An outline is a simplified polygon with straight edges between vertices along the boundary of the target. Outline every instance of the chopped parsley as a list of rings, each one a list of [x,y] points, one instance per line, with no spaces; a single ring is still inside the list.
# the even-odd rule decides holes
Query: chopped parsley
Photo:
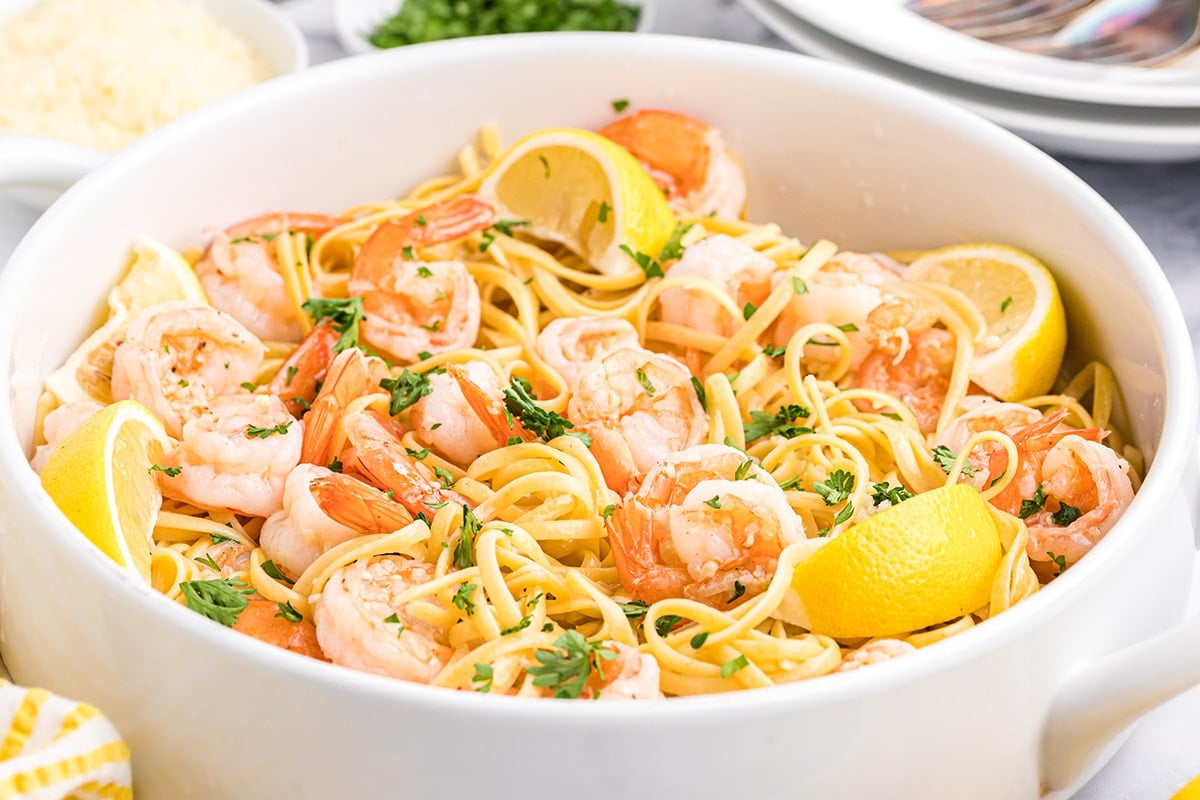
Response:
[[[780,346],[768,345],[763,348],[763,353],[769,357],[778,357],[786,355],[786,346]]]
[[[474,544],[482,526],[469,507],[464,505],[462,517],[461,534],[455,547],[454,554],[455,564],[461,569],[465,569],[474,565]]]
[[[720,670],[721,679],[726,679],[730,677],[750,665],[745,655],[739,655],[738,657],[722,664]]]
[[[744,320],[749,320],[757,310],[757,307],[753,303],[747,302],[744,306],[742,311]]]
[[[775,414],[763,411],[750,411],[751,422],[744,425],[744,434],[747,442],[771,435],[779,435],[790,440],[799,435],[813,432],[811,428],[804,426],[798,426],[793,424],[796,420],[810,415],[809,409],[796,404],[782,406]]]
[[[805,282],[799,276],[792,276],[792,282],[793,290],[796,295],[804,295],[808,293],[808,289]]]
[[[240,387],[250,392],[254,392],[257,388],[257,384],[248,381],[240,384]]]
[[[877,506],[881,505],[885,502],[889,503],[893,506],[913,497],[915,495],[902,485],[891,486],[887,481],[878,483],[872,484],[872,492],[871,499]]]
[[[471,598],[477,586],[473,583],[465,583],[459,587],[452,600],[453,604],[460,609],[466,612],[468,617],[473,616],[476,610],[475,604]]]
[[[800,476],[796,475],[780,484],[779,485],[781,490],[786,491],[797,489],[800,487]]]
[[[694,376],[690,378],[690,380],[698,400],[703,410],[707,412],[707,400],[706,391],[699,379]]]
[[[423,460],[431,453],[430,448],[424,448],[420,450],[415,450],[406,447],[405,449],[407,455],[417,460]]]
[[[564,30],[633,31],[643,11],[636,5],[618,0],[521,0],[517,2],[489,0],[409,0],[409,2],[391,4],[392,13],[372,29],[366,38],[376,47],[387,48],[432,41],[481,35]]]
[[[329,319],[334,330],[341,334],[333,349],[335,353],[358,345],[360,323],[365,318],[362,297],[352,297],[341,299],[310,298],[302,304],[302,309],[309,315],[313,322],[317,323],[323,319]]]
[[[504,389],[505,405],[506,409],[519,420],[525,429],[545,441],[549,441],[565,434],[574,427],[573,423],[556,413],[542,408],[536,404],[536,398],[532,393],[530,384],[519,376],[513,378],[509,388]]]
[[[853,503],[847,503],[834,518],[834,525],[836,526],[848,521],[852,516],[854,512]]]
[[[383,620],[385,624],[395,624],[399,626],[396,633],[398,639],[404,631],[405,627],[399,620],[397,613],[394,612]]]
[[[649,607],[646,602],[639,600],[634,600],[627,603],[617,603],[627,618],[634,620],[643,618],[646,614]]]
[[[289,622],[298,623],[303,621],[303,615],[292,606],[290,601],[283,603],[277,603],[279,610],[274,616],[282,618]]]
[[[424,265],[420,265],[417,269],[417,273],[419,277],[424,278],[429,278],[433,276],[433,272]]]
[[[418,326],[421,328],[435,333],[439,331],[441,323],[441,319],[434,319],[429,325],[422,324]]]
[[[616,509],[615,504],[607,504],[602,511],[602,519],[607,520],[612,516]]]
[[[272,560],[268,560],[261,563],[261,567],[264,573],[276,580],[284,582],[290,585],[295,582],[286,576]]]
[[[1047,554],[1052,562],[1059,568],[1055,575],[1061,575],[1067,567],[1065,555],[1055,555],[1053,552],[1047,551]]]
[[[414,250],[412,246],[403,246],[401,250],[403,258],[407,260],[415,260],[415,255]]]
[[[211,533],[210,531],[209,535],[213,544],[219,544],[223,542],[230,542],[239,543],[238,539],[217,533]]]
[[[472,677],[472,681],[475,691],[482,693],[487,693],[491,690],[494,677],[494,669],[492,665],[484,663],[474,663],[474,669],[475,671]]]
[[[427,223],[426,217],[422,214],[417,217],[415,221],[417,226],[422,227],[426,227]]]
[[[1051,515],[1051,519],[1055,525],[1066,527],[1078,519],[1081,515],[1080,509],[1064,502],[1060,502],[1059,510]]]
[[[855,485],[855,475],[849,472],[839,469],[830,474],[824,482],[813,482],[813,489],[824,501],[826,505],[831,506],[848,499]]]
[[[534,678],[533,685],[553,689],[555,698],[574,699],[581,696],[593,671],[601,681],[605,679],[602,661],[611,661],[616,658],[616,653],[601,643],[589,642],[575,630],[569,630],[554,641],[555,650],[537,650],[534,655],[540,665],[525,669]]]
[[[698,650],[703,647],[706,641],[709,636],[709,632],[705,631],[693,636],[689,643],[693,650]]]
[[[654,386],[647,377],[643,369],[639,367],[636,371],[636,377],[639,383],[646,392],[648,396],[654,396],[656,391]]]
[[[647,279],[665,276],[662,268],[658,261],[642,251],[635,251],[626,244],[620,244],[619,249],[632,259],[634,260],[641,269]]]
[[[511,238],[513,234],[512,228],[527,226],[531,225],[531,220],[527,219],[521,220],[497,220],[492,227],[502,234]]]
[[[608,220],[608,216],[613,207],[608,205],[606,201],[602,201],[598,211],[598,221],[605,224]]]
[[[394,416],[413,405],[423,397],[428,395],[433,391],[427,375],[404,369],[399,377],[387,378],[380,381],[380,387],[391,394],[389,409],[389,413]]]
[[[745,452],[744,448],[740,446],[731,437],[727,436],[723,440],[723,444],[728,447],[741,451],[741,452]]]
[[[515,625],[502,629],[500,633],[503,636],[509,635],[516,633],[529,627],[532,621],[532,615],[527,614],[517,623]]]
[[[291,386],[290,385],[298,370],[296,366],[292,365],[287,367],[285,385]]]
[[[734,480],[744,480],[749,479],[753,480],[754,476],[750,474],[753,463],[750,459],[740,464],[735,471],[734,476]]]
[[[266,428],[259,427],[252,425],[248,425],[245,432],[246,438],[256,438],[265,439],[273,435],[280,434],[278,435],[286,434],[294,420],[288,421],[272,427]]]
[[[1034,493],[1032,499],[1022,499],[1018,515],[1023,520],[1027,519],[1040,511],[1044,508],[1046,497],[1043,486],[1040,483],[1036,488]]]
[[[615,99],[611,101],[611,105],[614,112],[620,113],[627,109],[630,103],[629,99],[622,98],[620,99]]]
[[[551,171],[550,166],[547,159],[543,154],[539,154],[538,158],[542,165],[544,170],[544,177],[548,179],[551,175]]]
[[[1005,312],[1012,302],[1013,302],[1013,298],[1010,296],[1005,298],[1002,302],[1000,307],[1001,313]]]
[[[657,619],[654,626],[656,631],[660,637],[666,637],[670,632],[672,628],[682,620],[682,617],[678,615],[663,615]]]
[[[440,466],[434,466],[433,471],[442,483],[444,488],[449,488],[453,486],[456,481],[454,475],[444,468]]]
[[[343,472],[344,464],[338,456],[334,456],[330,463],[326,467],[333,472],[339,473]]]
[[[197,562],[219,573],[221,569],[220,565],[213,559],[211,555],[206,555],[193,559]]]
[[[161,471],[169,477],[177,477],[182,471],[182,466],[174,466],[168,467],[154,463],[149,469],[149,471]]]
[[[691,228],[692,224],[678,224],[661,250],[658,259],[661,262],[679,259],[683,253],[683,247],[681,241],[684,236]]]
[[[852,323],[846,323],[841,325],[836,326],[840,331],[845,332],[855,332],[860,331],[856,324]]]
[[[246,584],[236,579],[220,579],[216,580],[190,581],[181,582],[179,586],[188,608],[225,626],[232,627],[236,622],[240,614],[249,605],[246,595],[252,594],[255,590],[245,588]]]
[[[740,581],[734,580],[734,589],[727,602],[732,603],[739,599],[745,594],[746,588]]]
[[[715,509],[720,509],[721,505],[719,495],[714,495],[714,496],[702,502]]]
[[[948,475],[952,470],[954,465],[959,456],[943,444],[932,448],[932,453],[935,460],[944,472]],[[975,475],[976,470],[968,463],[964,462],[962,469],[961,474],[967,477],[971,477]]]

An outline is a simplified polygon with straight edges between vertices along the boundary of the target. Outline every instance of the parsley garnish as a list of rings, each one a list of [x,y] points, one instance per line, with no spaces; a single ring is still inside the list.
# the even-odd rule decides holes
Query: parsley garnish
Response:
[[[793,276],[792,279],[793,290],[796,295],[803,295],[808,293],[808,289],[804,281],[799,276]]]
[[[365,315],[361,296],[341,299],[310,298],[302,304],[302,308],[310,317],[315,324],[326,317],[330,320],[333,329],[341,335],[332,350],[336,353],[358,345],[359,326]]]
[[[773,345],[768,345],[763,348],[763,353],[769,357],[778,357],[786,355],[786,346],[782,346],[778,347]]]
[[[1019,517],[1024,520],[1037,513],[1043,509],[1046,499],[1043,486],[1040,483],[1036,488],[1034,493],[1032,499],[1022,499],[1021,505],[1019,511]]]
[[[752,460],[747,460],[740,464],[735,471],[734,476],[734,480],[754,479],[754,476],[750,475],[750,471],[753,465]]]
[[[611,101],[611,105],[615,113],[619,113],[623,112],[629,106],[630,102],[628,99],[620,98],[622,99],[615,99]]]
[[[709,635],[709,632],[705,631],[693,636],[689,642],[692,649],[697,650],[703,647]]]
[[[508,412],[518,418],[524,428],[545,441],[549,441],[565,434],[574,427],[573,423],[555,412],[546,410],[537,405],[529,383],[518,376],[513,378],[510,387],[504,390],[505,405]]]
[[[625,616],[630,619],[639,619],[645,616],[649,607],[646,602],[639,600],[634,600],[628,603],[618,603]]]
[[[791,478],[786,480],[779,485],[781,490],[787,491],[799,488],[800,484],[800,476],[796,475]]]
[[[453,486],[456,481],[456,479],[451,472],[440,466],[434,466],[433,470],[435,474],[442,482],[444,488],[449,488]]]
[[[810,415],[810,410],[800,405],[792,404],[781,407],[775,414],[762,411],[750,411],[751,422],[744,425],[744,434],[747,442],[770,435],[779,435],[790,440],[801,434],[812,433],[812,428],[792,424],[798,419]]]
[[[539,160],[543,166],[544,172],[544,177],[548,179],[551,173],[550,166],[547,159],[543,154],[539,154],[538,157]]]
[[[460,569],[465,569],[474,565],[474,548],[475,540],[480,531],[482,526],[469,507],[464,505],[462,517],[461,534],[454,550],[455,562]]]
[[[290,385],[298,370],[296,366],[287,366],[285,385],[291,386]]]
[[[616,509],[615,504],[607,504],[602,511],[602,519],[608,520],[612,516]]]
[[[221,569],[220,565],[213,559],[211,555],[206,555],[194,559],[195,561],[219,573]]]
[[[290,585],[295,583],[285,575],[272,560],[268,560],[261,563],[261,567],[264,573],[276,580],[284,582]]]
[[[423,460],[430,454],[430,448],[424,448],[420,450],[414,450],[410,448],[405,448],[407,455],[417,460]]]
[[[723,444],[728,447],[738,450],[742,452],[745,452],[744,448],[739,446],[731,437],[727,436],[723,440]]]
[[[177,477],[182,471],[182,466],[175,466],[167,467],[158,464],[154,464],[149,469],[149,471],[161,471],[169,477]]]
[[[1010,296],[1004,299],[1001,304],[1000,309],[1002,313],[1006,311],[1013,301],[1013,298]]]
[[[744,320],[749,320],[757,310],[757,307],[753,303],[747,302],[744,306],[742,311]]]
[[[905,500],[909,499],[915,495],[902,485],[892,486],[885,481],[878,483],[872,484],[872,500],[877,506],[887,502],[894,506]]]
[[[839,469],[830,474],[825,482],[813,482],[813,490],[824,499],[825,504],[831,506],[846,500],[853,490],[855,483],[855,476],[850,472]]]
[[[254,392],[257,388],[257,384],[250,382],[244,382],[240,384],[240,387],[250,392]]]
[[[727,602],[729,603],[733,603],[745,594],[746,588],[740,581],[735,580],[733,593],[729,598]]]
[[[389,412],[393,417],[413,405],[423,397],[429,395],[432,391],[427,375],[404,369],[399,377],[380,380],[380,387],[391,394]]]
[[[601,681],[605,679],[601,661],[610,661],[616,658],[616,653],[602,644],[589,642],[575,630],[568,630],[554,642],[555,650],[539,650],[534,653],[540,666],[526,668],[527,673],[534,676],[533,685],[555,689],[555,698],[570,699],[578,698],[582,693],[593,670]]]
[[[682,255],[684,249],[681,243],[682,238],[691,228],[692,224],[678,224],[662,248],[658,257],[658,261],[662,262],[679,259]]]
[[[609,212],[613,209],[607,203],[606,201],[602,201],[598,211],[598,221],[601,223],[607,223]]]
[[[473,583],[465,583],[459,587],[452,600],[453,604],[460,609],[465,611],[468,616],[473,616],[477,607],[471,598],[477,586]]]
[[[1067,567],[1065,555],[1056,555],[1052,552],[1046,551],[1051,560],[1058,568],[1056,575],[1061,575],[1062,573]]]
[[[840,331],[845,332],[855,332],[860,331],[856,324],[852,323],[846,323],[841,325],[836,326]]]
[[[664,273],[661,266],[658,261],[652,258],[647,254],[641,251],[635,251],[625,244],[620,244],[619,249],[636,262],[645,274],[646,279],[657,277],[663,277]]]
[[[706,390],[699,380],[694,375],[690,380],[698,400],[703,410],[707,412],[707,403]]]
[[[496,230],[502,234],[511,238],[513,235],[512,228],[516,227],[527,226],[531,225],[531,220],[526,219],[522,220],[498,220],[492,225]]]
[[[294,608],[289,601],[285,603],[277,603],[279,610],[274,616],[283,618],[287,621],[294,623],[298,623],[303,621],[303,615]]]
[[[331,462],[326,467],[333,472],[342,473],[345,466],[338,456],[334,456]]]
[[[943,444],[932,448],[932,453],[936,462],[946,474],[950,473],[959,456]],[[962,469],[961,474],[967,477],[971,477],[975,475],[975,469],[968,463],[964,463]]]
[[[682,617],[678,615],[663,615],[656,620],[655,625],[655,629],[660,637],[666,637],[670,632],[672,628],[682,620]]]
[[[519,622],[512,626],[502,629],[500,633],[502,636],[516,633],[529,627],[532,621],[532,615],[525,615]]]
[[[738,657],[722,664],[720,670],[721,679],[726,679],[750,665],[745,655],[739,655]]]
[[[282,423],[273,427],[265,428],[259,427],[252,425],[248,425],[245,432],[246,438],[256,438],[265,439],[272,435],[279,434],[286,434],[294,420],[289,420],[288,422]]]
[[[836,526],[848,521],[852,516],[854,512],[853,503],[847,503],[839,512],[835,517],[833,523]]]
[[[414,260],[415,256],[414,251],[412,246],[403,246],[401,249],[403,258],[407,260]]]
[[[1061,501],[1059,510],[1051,515],[1051,519],[1055,525],[1066,527],[1078,519],[1081,515],[1081,511],[1076,507],[1069,505]]]
[[[487,693],[491,691],[494,674],[494,669],[492,665],[484,663],[474,663],[475,672],[472,678],[472,682],[476,691],[482,693]]]
[[[179,584],[188,608],[225,626],[232,627],[240,614],[248,605],[247,594],[252,594],[254,590],[242,588],[247,584],[235,579],[218,579],[220,580],[186,581]]]
[[[222,535],[218,533],[208,533],[213,544],[218,544],[224,542],[231,542],[238,543],[239,540],[235,538]]]
[[[636,377],[639,383],[646,392],[648,396],[654,396],[656,391],[654,386],[650,381],[641,367],[636,370]]]
[[[422,278],[429,278],[433,276],[433,272],[426,267],[428,266],[422,265],[418,267],[417,272],[418,276]]]
[[[703,501],[705,504],[715,509],[721,509],[721,504],[719,499],[719,495],[715,495],[707,500]]]

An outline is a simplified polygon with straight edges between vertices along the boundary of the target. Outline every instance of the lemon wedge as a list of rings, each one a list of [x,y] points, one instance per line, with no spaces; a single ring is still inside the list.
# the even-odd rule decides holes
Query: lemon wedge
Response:
[[[1172,796],[1171,800],[1200,800],[1200,776],[1198,776],[1180,789],[1177,793]]]
[[[489,168],[482,181],[479,196],[493,204],[501,217],[529,220],[528,231],[532,236],[562,244],[604,275],[618,275],[639,269],[635,257],[638,252],[656,259],[678,224],[665,198],[641,165],[623,148],[600,135],[584,130],[560,128],[538,131],[519,140]],[[622,250],[623,244],[633,255]]]
[[[180,253],[149,237],[139,235],[133,243],[130,265],[124,278],[111,291],[108,298],[111,315],[123,313],[132,315],[147,307],[172,300],[189,300],[206,303],[207,297],[192,267]]]
[[[1056,380],[1066,345],[1067,334],[1064,310],[1055,280],[1047,267],[1031,255],[1007,246],[995,244],[969,244],[936,250],[923,255],[909,266],[906,278],[944,284],[962,292],[981,313],[987,324],[987,339],[973,361],[971,377],[976,384],[1002,400],[1014,401],[1047,393]]]
[[[1000,538],[990,511],[978,491],[963,483],[928,491],[877,513],[840,534],[797,565],[792,580],[811,631],[841,639],[893,635],[949,621],[981,608],[989,601],[993,579],[1002,558]]]
[[[114,561],[146,581],[150,582],[151,536],[162,498],[151,469],[170,441],[161,423],[147,408],[131,399],[110,405],[87,419],[56,446],[41,473],[41,484],[59,508],[87,538]]]

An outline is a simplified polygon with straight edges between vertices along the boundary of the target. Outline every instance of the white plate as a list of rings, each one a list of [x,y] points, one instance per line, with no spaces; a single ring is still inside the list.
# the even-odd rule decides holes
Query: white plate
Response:
[[[788,43],[810,54],[885,75],[950,99],[995,122],[1043,148],[1058,154],[1117,161],[1167,162],[1200,158],[1200,109],[1144,108],[1113,108],[1084,103],[1071,103],[995,90],[914,68],[852,45],[789,13],[780,3],[769,0],[742,0],[743,5]]]
[[[931,72],[997,89],[1070,101],[1113,105],[1170,108],[1200,108],[1200,52],[1194,53],[1172,68],[1150,69],[1081,63],[1032,55],[962,35],[927,20],[905,9],[903,0],[779,0],[776,4],[813,26],[864,49]]]

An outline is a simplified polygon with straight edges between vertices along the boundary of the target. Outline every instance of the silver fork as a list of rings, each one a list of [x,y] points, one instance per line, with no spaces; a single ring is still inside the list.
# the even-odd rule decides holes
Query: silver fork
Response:
[[[1064,27],[1048,43],[1022,48],[1039,54],[1068,59],[1127,65],[1152,66],[1172,60],[1200,45],[1200,0],[1102,0]]]
[[[1005,35],[1046,21],[1064,18],[1088,5],[1093,0],[907,0],[906,7],[915,13],[946,27],[980,38],[991,38],[995,35]]]

